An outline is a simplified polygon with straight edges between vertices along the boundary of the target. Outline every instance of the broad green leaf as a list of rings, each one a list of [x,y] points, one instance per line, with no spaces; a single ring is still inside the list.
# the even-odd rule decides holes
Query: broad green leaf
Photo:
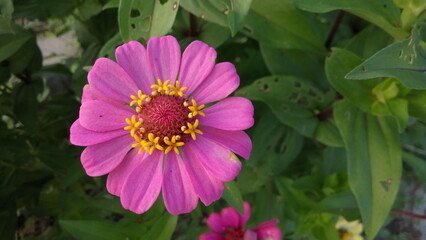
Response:
[[[307,20],[289,1],[273,0],[254,0],[249,13],[245,20],[244,33],[260,42],[277,47],[288,49],[297,49],[315,53],[321,55],[325,54],[325,49],[320,39],[312,28]]]
[[[252,136],[253,147],[251,155],[248,164],[255,166],[262,164],[265,156],[269,150],[274,149],[279,142],[285,135],[287,127],[282,124],[273,114],[271,111],[267,111],[261,115],[260,119],[256,121],[256,125],[254,126],[254,130]]]
[[[346,75],[346,78],[351,79],[365,79],[383,77],[392,77],[398,79],[407,87],[415,89],[426,89],[426,22],[422,22],[414,27],[410,38],[393,44],[385,48],[366,60]]]
[[[393,0],[292,0],[297,8],[307,11],[319,13],[323,13],[335,10],[345,10],[366,20],[380,27],[393,36],[398,38],[405,37],[409,34],[400,28],[401,24],[400,17],[400,9],[394,5]]]
[[[109,240],[128,239],[128,235],[124,231],[124,229],[118,227],[117,224],[105,221],[78,220],[60,220],[59,222],[62,227],[74,236],[77,240]]]
[[[260,42],[260,48],[264,61],[267,66],[269,71],[274,75],[292,75],[308,79],[313,83],[326,83],[326,79],[324,71],[323,63],[318,58],[311,54],[305,51],[292,49],[285,49],[274,47]]]
[[[357,34],[348,41],[345,45],[344,49],[345,49],[356,54],[363,59],[370,57],[378,51],[394,42],[393,38],[381,29],[373,25],[370,25]],[[370,37],[374,35],[374,38]]]
[[[281,177],[276,179],[275,178],[275,183],[278,190],[281,196],[282,196],[288,201],[291,206],[295,207],[295,210],[299,212],[305,212],[309,211],[317,206],[317,203],[315,202],[305,194],[299,189],[294,187],[293,180],[292,180],[288,178]]]
[[[220,46],[222,44],[228,39],[230,38],[230,34],[227,28],[221,26],[217,24],[210,22],[206,22],[202,27],[199,37],[200,40],[206,43],[210,46],[215,48]]]
[[[352,69],[360,63],[361,59],[354,54],[348,51],[341,49],[337,48],[333,48],[330,56],[326,60],[325,67],[325,71],[328,79],[331,85],[342,95],[352,103],[364,111],[369,111],[374,100],[373,94],[371,92],[372,84],[368,82],[353,81],[345,79],[345,75]]]
[[[313,86],[306,80],[290,76],[270,76],[259,79],[250,85],[239,89],[236,94],[242,96],[246,97],[252,100],[256,100],[264,102],[269,106],[274,114],[282,123],[292,127],[301,134],[305,136],[313,136],[318,120],[313,112],[319,112],[318,106],[323,104],[326,100],[327,96]]]
[[[293,129],[287,127],[285,134],[284,139],[283,137],[281,144],[280,142],[276,148],[278,151],[276,158],[272,158],[271,172],[276,175],[280,175],[297,157],[301,151],[304,145],[304,137],[297,132]],[[277,129],[270,129],[273,130]]]
[[[99,52],[99,57],[108,57],[111,59],[115,59],[115,50],[117,46],[123,43],[122,39],[119,33],[118,33],[115,35],[106,42]]]
[[[178,219],[178,216],[172,215],[171,215],[167,212],[165,212],[160,218],[153,223],[153,227],[150,230],[142,239],[145,240],[170,240],[175,230]]]
[[[249,10],[252,0],[181,0],[181,6],[194,15],[206,20],[217,24],[229,28],[233,37],[241,28],[243,20],[244,20]]]
[[[403,158],[404,162],[410,166],[416,174],[416,175],[422,183],[426,181],[426,162],[424,159],[420,158],[413,154],[409,153],[403,153]]]
[[[84,21],[89,19],[93,16],[101,12],[103,8],[101,4],[98,0],[85,0],[84,2],[77,7],[78,13],[82,20],[84,20]]]
[[[70,15],[76,6],[76,2],[72,0],[60,0],[62,1],[54,0],[30,0],[32,1],[24,0],[13,0],[14,8],[13,18],[24,18],[32,20],[36,19],[41,20],[45,20],[50,17],[64,17]]]
[[[23,46],[33,35],[31,32],[15,25],[12,28],[14,33],[4,34],[0,34],[0,62],[10,57],[11,56]]]
[[[227,201],[230,206],[234,208],[243,216],[244,212],[243,199],[240,191],[236,183],[232,181],[225,183],[225,188],[223,194],[223,198]]]
[[[334,147],[342,147],[343,145],[343,141],[341,136],[333,120],[328,119],[325,121],[321,121],[319,122],[316,130],[314,135],[316,139],[326,145]]]
[[[169,1],[162,5],[159,0],[148,1],[138,0],[120,0],[118,11],[118,19],[120,34],[124,42],[127,42],[131,40],[137,40],[141,38],[148,39],[155,36],[163,36],[170,30],[174,22],[179,5],[179,0]]]
[[[389,117],[375,117],[369,114],[363,112],[347,101],[343,100],[334,105],[335,119],[344,141],[347,155],[349,185],[357,200],[368,239],[374,239],[377,233],[384,223],[393,205],[399,186],[402,172],[401,151],[397,129],[397,125],[394,119]]]
[[[406,96],[407,101],[408,99],[408,107],[409,115],[417,118],[425,122],[426,122],[426,91],[422,90],[411,90]]]
[[[12,18],[12,14],[14,10],[12,0],[3,0],[1,1],[0,2],[0,34],[8,33],[12,32],[12,24],[11,26]]]

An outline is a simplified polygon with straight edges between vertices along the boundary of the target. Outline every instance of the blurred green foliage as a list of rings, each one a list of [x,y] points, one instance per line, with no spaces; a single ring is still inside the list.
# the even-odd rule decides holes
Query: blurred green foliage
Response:
[[[393,224],[400,217],[389,213],[392,208],[411,211],[417,206],[413,199],[425,202],[426,197],[417,194],[426,187],[426,91],[426,2],[422,0],[403,1],[380,0],[83,0],[0,0],[0,235],[2,239],[83,239],[97,240],[120,239],[197,239],[199,234],[207,231],[206,216],[230,204],[241,212],[243,200],[252,203],[252,216],[248,224],[252,227],[272,218],[278,218],[286,239],[326,240],[339,239],[334,225],[339,215],[351,220],[362,219],[367,239],[417,239],[419,232],[412,225],[407,232],[396,231]],[[218,49],[218,62],[229,61],[236,65],[242,84],[235,94],[254,100],[256,125],[248,131],[253,141],[253,150],[250,160],[244,161],[242,170],[236,181],[228,183],[222,199],[207,207],[200,203],[194,212],[177,217],[167,214],[161,197],[146,214],[138,215],[123,209],[118,198],[107,193],[105,186],[105,177],[91,178],[86,176],[79,160],[82,149],[69,143],[69,128],[78,115],[82,88],[86,83],[87,72],[99,56],[114,59],[115,47],[130,40],[136,40],[145,43],[151,36],[176,35],[183,50],[192,40],[199,39]],[[66,36],[72,40],[75,52],[55,62],[48,61],[52,56],[43,55],[39,45],[44,39],[61,37]]]

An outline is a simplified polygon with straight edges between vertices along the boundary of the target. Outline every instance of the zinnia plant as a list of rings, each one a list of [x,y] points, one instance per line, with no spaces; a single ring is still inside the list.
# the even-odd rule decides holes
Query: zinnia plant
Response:
[[[245,228],[244,226],[250,217],[251,208],[248,202],[244,202],[244,215],[240,215],[234,208],[230,207],[222,209],[221,213],[213,213],[207,218],[207,223],[212,232],[205,233],[199,236],[199,240],[280,240],[282,237],[281,230],[277,227],[278,219],[273,219],[263,223],[253,229]]]
[[[234,153],[248,159],[252,148],[251,141],[247,134],[241,131],[253,126],[253,105],[249,100],[239,97],[228,97],[239,85],[239,77],[233,64],[227,62],[215,64],[216,51],[201,41],[192,42],[181,55],[180,46],[173,36],[151,38],[147,44],[147,50],[138,42],[132,41],[115,49],[117,62],[104,58],[98,59],[88,74],[88,84],[84,87],[79,117],[71,127],[71,142],[76,145],[87,146],[81,155],[81,162],[87,174],[94,177],[109,174],[107,180],[107,188],[110,193],[119,196],[123,207],[137,213],[143,213],[151,207],[161,191],[167,210],[173,215],[190,212],[197,206],[198,198],[207,206],[221,197],[225,182],[233,180],[238,174],[242,165]]]

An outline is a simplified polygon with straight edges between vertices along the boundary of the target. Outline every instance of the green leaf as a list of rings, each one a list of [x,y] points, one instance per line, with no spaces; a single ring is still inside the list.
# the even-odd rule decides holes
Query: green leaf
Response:
[[[138,0],[120,0],[118,11],[118,16],[119,30],[123,41],[127,42],[131,40],[137,40],[141,38],[148,39],[155,36],[163,36],[170,30],[174,22],[179,4],[179,0],[169,1],[162,5],[159,0],[148,1]]]
[[[335,10],[345,10],[370,22],[380,27],[393,36],[398,38],[405,37],[409,34],[400,28],[401,24],[400,17],[400,9],[396,7],[392,0],[292,0],[297,8],[307,11],[319,13],[324,13]]]
[[[421,183],[426,181],[426,161],[423,159],[418,157],[413,154],[407,153],[403,153],[403,158],[404,162],[410,166],[416,174]]]
[[[202,27],[199,37],[200,40],[206,43],[210,46],[216,48],[218,47],[226,41],[230,36],[228,29],[217,24],[209,22],[206,22]]]
[[[250,85],[242,88],[235,94],[246,97],[252,100],[256,100],[264,102],[269,106],[274,114],[282,123],[292,127],[301,134],[308,137],[313,136],[318,120],[313,112],[320,112],[319,108],[322,107],[327,100],[328,96],[314,87],[307,81],[303,79],[290,76],[270,76],[259,79]]]
[[[252,0],[181,0],[181,6],[194,15],[206,20],[222,26],[227,27],[230,29],[232,36],[233,36],[241,29],[243,20],[244,20],[249,10]]]
[[[402,171],[401,154],[396,123],[394,119],[389,117],[376,117],[362,112],[347,101],[345,100],[336,103],[334,107],[335,113],[335,119],[344,141],[347,155],[349,185],[357,200],[368,239],[373,239],[385,221],[391,209],[398,191]]]
[[[277,47],[288,49],[297,49],[315,53],[323,56],[326,52],[320,39],[312,28],[307,20],[292,4],[287,1],[275,0],[254,0],[249,13],[246,19],[243,30],[244,33],[260,42]]]
[[[101,4],[98,0],[85,0],[81,5],[77,7],[77,9],[82,20],[84,20],[84,21],[89,19],[93,16],[101,12],[103,8]]]
[[[426,21],[418,24],[413,28],[412,35],[410,38],[393,44],[381,50],[358,66],[349,73],[347,74],[346,78],[351,79],[365,79],[383,77],[391,77],[396,78],[402,82],[407,87],[415,89],[426,89]]]
[[[281,196],[282,196],[289,202],[289,206],[295,207],[295,210],[299,212],[306,212],[316,208],[317,204],[317,203],[307,196],[299,189],[295,187],[294,188],[293,180],[292,180],[288,178],[280,177],[275,180],[275,183],[278,190]]]
[[[105,221],[78,220],[60,220],[59,222],[61,226],[79,240],[111,240],[124,239],[128,239],[127,233],[126,235],[123,228],[119,228],[116,224]]]
[[[225,183],[225,188],[223,194],[223,198],[227,201],[230,206],[234,208],[242,215],[244,214],[244,210],[243,199],[240,191],[237,185],[234,181],[230,181]]]
[[[320,84],[326,82],[323,63],[318,58],[311,54],[306,51],[291,49],[284,49],[271,46],[267,44],[260,42],[260,48],[262,56],[269,71],[274,75],[291,75],[312,80],[310,81]]]
[[[0,62],[10,57],[11,56],[23,46],[33,35],[31,32],[15,25],[12,27],[14,34],[10,33],[11,34],[1,34],[0,37]]]
[[[178,219],[178,216],[172,215],[168,214],[170,213],[165,212],[160,218],[153,223],[153,227],[150,230],[142,239],[145,240],[170,240],[175,230]]]
[[[12,32],[12,24],[11,26],[12,18],[12,14],[14,10],[13,4],[12,0],[4,0],[0,2],[0,34],[8,33]]]
[[[411,90],[406,96],[407,101],[408,99],[408,107],[409,115],[417,118],[425,122],[426,122],[426,91],[422,90]]]
[[[342,147],[343,145],[343,140],[333,120],[327,119],[328,120],[319,122],[317,128],[315,132],[315,138],[319,141],[326,145],[334,147]]]
[[[352,69],[361,62],[361,59],[354,54],[348,51],[342,49],[336,48],[332,48],[332,52],[330,56],[326,59],[325,67],[325,71],[328,79],[331,85],[342,95],[352,103],[364,111],[369,111],[374,100],[373,95],[371,91],[373,84],[371,81],[366,82],[362,82],[347,80],[344,76]]]

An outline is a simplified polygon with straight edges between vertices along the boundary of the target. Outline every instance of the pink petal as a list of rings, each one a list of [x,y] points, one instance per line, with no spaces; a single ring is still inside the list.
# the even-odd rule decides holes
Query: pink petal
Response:
[[[254,124],[253,113],[254,115],[254,109],[252,103],[248,100],[244,98],[240,97],[232,97],[223,100],[210,107],[206,108],[204,112],[206,116],[199,119],[201,124],[225,130],[242,130],[246,129],[250,127]]]
[[[278,219],[272,219],[272,220],[265,222],[255,228],[256,233],[257,231],[258,239],[261,240],[281,240],[282,236],[281,231],[277,226],[278,222]]]
[[[197,140],[192,142],[194,152],[198,157],[207,171],[213,176],[221,181],[225,182],[234,180],[236,176],[237,176],[241,169],[241,162],[237,159],[232,158],[231,152],[223,146],[216,143],[200,135],[197,138]]]
[[[172,152],[166,155],[162,191],[163,196],[166,208],[171,214],[176,215],[191,212],[197,206],[198,198],[194,191],[192,184],[184,165],[182,158],[178,155]]]
[[[239,85],[240,79],[233,64],[228,62],[224,62],[222,63],[218,63],[204,81],[198,87],[195,91],[192,96],[200,105],[220,100],[226,97],[234,91]]]
[[[276,226],[278,223],[278,219],[274,218],[276,219],[273,219],[263,223],[256,227],[256,229],[266,228],[271,227],[276,227]]]
[[[128,134],[128,131],[121,129],[105,132],[95,132],[87,129],[81,126],[81,125],[78,118],[72,125],[70,129],[70,140],[72,144],[80,146],[85,146],[94,145],[100,143],[105,142],[123,135]]]
[[[242,223],[242,218],[240,214],[233,208],[232,207],[229,207],[222,209],[221,214],[222,221],[224,224],[225,225],[234,228],[238,228],[243,226]]]
[[[149,60],[148,61],[147,53],[143,45],[136,41],[131,41],[118,47],[115,54],[116,56],[117,62],[128,74],[135,82],[138,88],[144,92],[142,93],[151,93],[152,89],[150,87],[154,82],[154,77]]]
[[[131,101],[130,95],[134,95],[137,94],[138,88],[133,80],[120,65],[107,58],[98,58],[93,67],[90,71],[88,75],[88,79],[89,83],[94,89],[107,97],[126,103]]]
[[[275,227],[270,227],[268,228],[263,228],[259,230],[255,231],[257,232],[258,240],[281,240],[282,238],[281,230],[279,228]]]
[[[83,88],[81,103],[85,103],[86,101],[97,100],[102,100],[102,101],[114,104],[122,105],[122,103],[121,101],[110,98],[107,97],[97,91],[92,87],[88,84],[86,84]]]
[[[166,36],[162,37],[154,37],[149,40],[147,48],[148,53],[148,57],[151,63],[153,70],[155,79],[160,79],[163,81],[170,80],[170,84],[174,84],[177,76],[180,65],[180,58],[181,56],[180,47],[176,39],[172,36]]]
[[[108,192],[116,196],[120,196],[123,186],[127,179],[127,178],[136,167],[141,164],[141,159],[144,159],[148,153],[144,152],[138,154],[136,150],[133,150],[126,155],[124,159],[114,170],[109,173],[107,180],[107,184],[106,184]]]
[[[189,94],[193,92],[211,72],[215,64],[216,56],[217,55],[215,50],[204,43],[200,41],[193,41],[185,50],[182,57],[182,61],[180,69],[179,79],[181,86],[188,87],[185,94]]]
[[[256,240],[258,239],[257,236],[256,232],[250,229],[247,229],[244,234],[244,240]]]
[[[224,240],[226,239],[222,236],[216,233],[210,232],[206,233],[205,233],[199,236],[199,240]]]
[[[220,214],[216,213],[212,213],[208,218],[207,220],[207,224],[209,227],[211,229],[216,232],[220,233],[224,233],[227,231],[228,227],[223,222]]]
[[[244,226],[246,222],[247,222],[250,217],[251,213],[251,209],[249,203],[247,202],[245,202],[243,203],[244,207],[244,215],[242,217],[242,225]]]
[[[127,153],[129,151],[134,140],[130,135],[125,135],[120,137],[113,139],[109,141],[89,146],[82,152],[81,157],[81,161],[83,166],[86,171],[87,175],[92,176],[100,176],[106,174],[110,172],[119,165]]]
[[[194,142],[188,142],[182,149],[183,159],[186,168],[196,193],[199,197],[202,202],[207,206],[221,197],[224,187],[224,183],[214,177],[208,173],[205,168],[200,161],[196,147],[192,143]]]
[[[127,178],[122,188],[121,197],[121,202],[124,208],[128,209],[136,213],[140,214],[147,211],[153,204],[157,198],[160,192],[163,178],[162,173],[163,152],[155,150],[152,155],[144,155],[138,154],[136,157],[140,163],[131,173]],[[147,156],[143,159],[141,158]]]
[[[80,109],[80,116],[79,121],[81,125],[85,128],[89,130],[100,132],[113,131],[111,130],[123,129],[127,124],[125,121],[126,118],[130,118],[135,112],[133,109],[127,106],[122,106],[113,104],[98,100],[94,100],[92,101],[87,101],[83,103]]]
[[[249,159],[252,148],[252,143],[250,138],[245,132],[241,131],[235,131],[221,130],[216,128],[205,126],[200,127],[200,129],[203,133],[203,136],[215,142],[220,144],[246,159]]]

